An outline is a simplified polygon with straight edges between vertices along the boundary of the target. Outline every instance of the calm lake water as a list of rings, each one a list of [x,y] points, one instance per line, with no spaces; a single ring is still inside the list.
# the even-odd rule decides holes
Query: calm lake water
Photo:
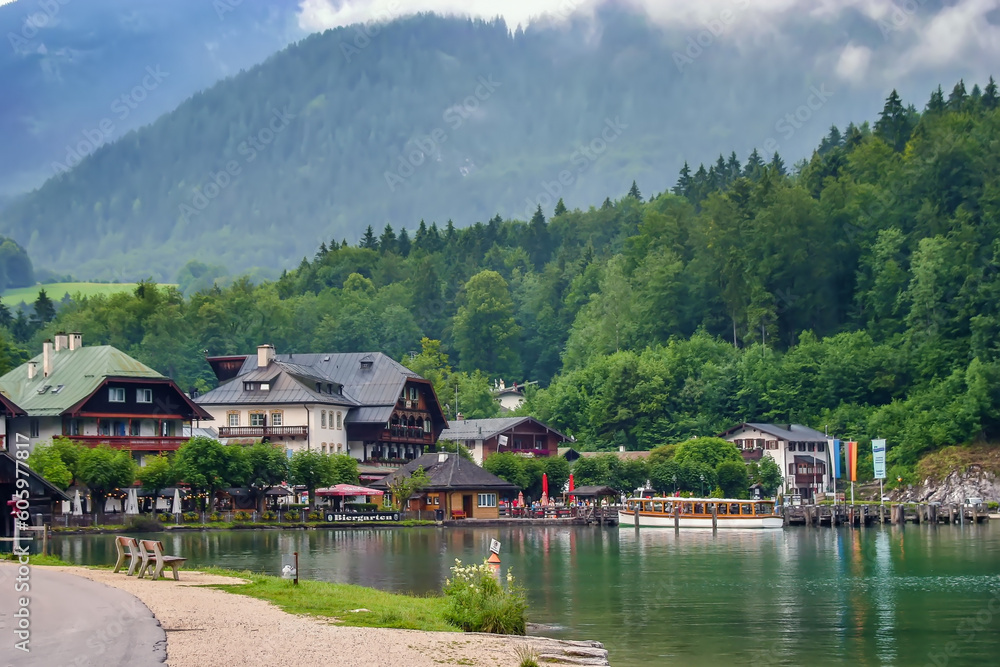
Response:
[[[439,590],[455,557],[467,562],[485,557],[491,537],[501,540],[504,569],[511,568],[529,592],[530,622],[547,625],[543,635],[604,641],[615,667],[670,665],[988,665],[1000,662],[1000,526],[906,526],[857,530],[792,528],[772,531],[712,531],[588,527],[363,529],[307,531],[231,531],[160,535],[169,553],[186,555],[189,566],[214,565],[279,573],[282,553],[300,552],[300,577],[360,584],[393,591],[427,592]],[[66,560],[85,564],[114,562],[111,536],[69,536],[53,539],[54,553]]]

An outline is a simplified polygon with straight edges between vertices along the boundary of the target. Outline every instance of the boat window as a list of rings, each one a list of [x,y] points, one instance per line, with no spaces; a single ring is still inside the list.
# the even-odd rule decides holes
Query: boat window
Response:
[[[704,504],[700,503],[695,503],[694,508],[694,513],[697,514],[704,514]]]
[[[719,515],[723,515],[727,514],[727,505],[721,502],[718,506],[718,513]]]
[[[691,514],[692,512],[692,504],[690,503],[685,503],[681,506],[683,507],[682,512],[685,514]]]
[[[746,503],[741,505],[741,514],[746,515],[753,515],[753,507],[750,503]]]
[[[734,515],[740,514],[739,513],[739,504],[735,503],[731,503],[730,506],[729,510],[729,514]]]
[[[663,512],[663,503],[661,502],[654,502],[653,505],[653,511],[656,512]]]
[[[706,503],[705,507],[705,511],[707,515],[712,513],[715,506],[715,503]]]

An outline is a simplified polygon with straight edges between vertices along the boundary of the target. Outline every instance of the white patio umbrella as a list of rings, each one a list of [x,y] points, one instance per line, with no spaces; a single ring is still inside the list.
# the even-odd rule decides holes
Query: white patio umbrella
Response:
[[[132,515],[137,515],[139,512],[137,498],[137,492],[135,488],[129,488],[127,498],[125,509],[125,514]]]
[[[83,514],[81,498],[79,488],[75,492],[72,508],[71,515],[79,516]]]
[[[177,514],[181,513],[181,501],[179,489],[175,488],[172,506],[172,513]]]

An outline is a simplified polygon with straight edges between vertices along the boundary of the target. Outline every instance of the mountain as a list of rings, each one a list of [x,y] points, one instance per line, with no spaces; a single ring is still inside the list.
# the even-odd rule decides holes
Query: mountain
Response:
[[[757,146],[767,162],[778,152],[788,165],[807,156],[832,125],[876,114],[889,90],[884,78],[864,71],[892,55],[914,59],[865,9],[852,3],[833,14],[789,13],[778,26],[743,20],[728,26],[714,19],[700,27],[653,20],[641,12],[609,6],[559,22],[538,21],[512,31],[504,22],[417,15],[379,24],[341,27],[307,37],[250,70],[217,83],[145,127],[99,149],[70,172],[58,174],[33,193],[8,204],[0,214],[0,231],[24,244],[36,264],[94,279],[172,278],[190,258],[238,271],[253,267],[275,276],[326,240],[358,237],[366,226],[415,229],[421,218],[464,225],[494,217],[527,219],[539,204],[549,213],[560,196],[570,207],[600,204],[606,192],[625,192],[634,179],[647,194],[671,187],[682,164],[714,163],[721,152],[744,158]],[[893,84],[906,97],[922,97],[940,82],[983,74],[977,66],[945,58],[894,72]],[[940,3],[927,2],[919,12],[945,12]],[[897,31],[907,39],[916,17]]]
[[[197,91],[253,65],[305,34],[298,26],[297,3],[290,0],[268,0],[261,2],[174,0],[168,3],[104,0],[40,2],[33,0],[0,5],[0,79],[3,83],[4,101],[0,108],[0,146],[4,147],[0,168],[0,208],[9,195],[36,187],[67,163],[67,155],[76,151],[85,153],[157,118]]]

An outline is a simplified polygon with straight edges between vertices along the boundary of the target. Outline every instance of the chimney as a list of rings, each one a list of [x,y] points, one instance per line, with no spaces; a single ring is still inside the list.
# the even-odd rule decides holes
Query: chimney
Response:
[[[52,372],[53,344],[51,340],[45,340],[43,343],[43,376],[48,377]]]
[[[267,344],[258,346],[257,351],[257,364],[259,368],[267,367],[274,358],[275,352],[273,345]]]
[[[460,413],[457,413],[455,418],[457,422],[465,419],[463,414],[459,412]]]
[[[64,332],[57,332],[54,338],[55,348],[54,348],[56,352],[69,348],[69,336]]]
[[[621,453],[623,453],[627,450],[626,449],[624,445],[620,445],[619,448],[619,452]]]
[[[74,350],[78,349],[82,347],[82,334],[78,332],[72,332],[68,334],[69,338],[69,349]]]
[[[27,362],[27,368],[28,380],[32,380],[36,377],[37,373],[37,362],[32,360]]]
[[[447,452],[441,451],[443,452],[438,452],[438,462],[441,463],[447,461],[448,457],[449,456]]]

